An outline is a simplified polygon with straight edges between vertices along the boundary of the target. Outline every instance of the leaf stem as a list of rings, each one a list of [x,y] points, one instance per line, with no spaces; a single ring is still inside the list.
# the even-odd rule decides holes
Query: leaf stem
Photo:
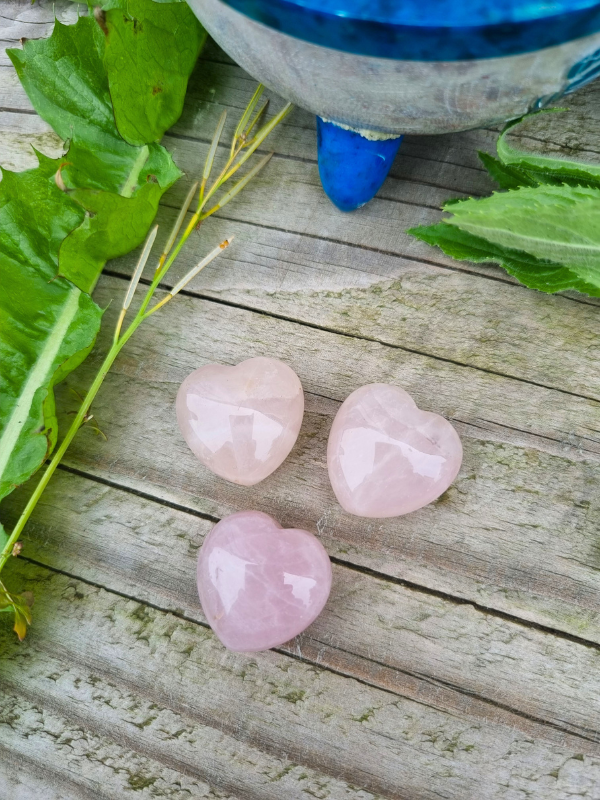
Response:
[[[112,346],[106,356],[75,417],[63,441],[51,460],[0,554],[0,572],[10,556],[13,548],[43,492],[76,434],[85,420],[88,411],[113,363],[123,347],[142,322],[170,300],[199,272],[228,246],[233,236],[215,248],[158,303],[148,311],[145,311],[158,285],[158,281],[154,280],[147,292],[144,302],[133,320],[122,336],[118,336],[122,318],[120,314]],[[156,235],[155,228],[148,238],[147,245],[152,243]]]
[[[10,535],[0,556],[0,571],[10,556],[14,545],[17,541],[24,527],[48,483],[78,430],[81,426],[88,411],[102,383],[119,352],[141,322],[141,318],[136,318],[118,341],[113,344],[92,384],[63,441],[55,453]]]
[[[264,88],[259,85],[236,128],[227,162],[205,195],[204,189],[208,180],[225,121],[225,113],[222,114],[216,129],[205,165],[200,186],[198,206],[176,245],[173,247],[198,186],[197,182],[191,187],[182,206],[166,244],[158,260],[158,265],[138,311],[129,326],[121,333],[122,325],[148,259],[157,234],[157,225],[150,231],[133,274],[118,317],[111,346],[62,442],[54,454],[0,553],[0,572],[12,554],[18,554],[14,547],[48,483],[81,426],[91,418],[88,412],[105,378],[123,347],[141,324],[182,290],[194,277],[229,245],[233,237],[224,240],[182,278],[162,299],[149,309],[149,305],[158,287],[196,226],[232,199],[268,162],[272,153],[265,156],[208,211],[203,211],[209,198],[222,186],[249,157],[273,129],[291,110],[290,104],[259,129],[250,141],[246,141],[249,134],[258,123],[267,107],[264,103],[250,122],[251,117]],[[0,589],[15,612],[15,629],[21,639],[25,635],[26,625],[31,621],[29,611],[17,603],[16,596],[10,595],[0,582]],[[130,185],[147,160],[148,147],[144,146],[141,150],[133,171],[121,193],[124,197],[130,194]],[[237,157],[246,147],[247,149],[236,163]]]

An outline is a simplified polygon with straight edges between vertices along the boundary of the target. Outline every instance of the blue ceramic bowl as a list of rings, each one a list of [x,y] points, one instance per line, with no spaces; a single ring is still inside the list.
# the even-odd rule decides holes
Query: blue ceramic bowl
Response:
[[[188,0],[213,38],[248,72],[281,95],[318,116],[319,165],[324,188],[335,203],[345,211],[363,204],[377,191],[389,169],[404,133],[435,134],[499,123],[552,103],[595,77],[600,71],[600,2],[593,0],[348,0]]]

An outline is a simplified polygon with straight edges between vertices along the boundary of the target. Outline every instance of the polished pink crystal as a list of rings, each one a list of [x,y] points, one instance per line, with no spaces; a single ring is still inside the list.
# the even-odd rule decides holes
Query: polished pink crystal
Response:
[[[248,652],[265,650],[281,645],[299,634],[316,619],[326,603],[331,587],[331,565],[325,549],[312,533],[299,529],[284,529],[269,515],[255,510],[234,513],[220,521],[210,532],[199,553],[197,575],[199,597],[208,622],[222,643],[230,650]]]
[[[353,392],[340,407],[332,426],[328,446],[328,465],[330,480],[338,501],[345,510],[357,516],[380,518],[403,515],[425,506],[445,492],[457,475],[462,461],[462,447],[458,434],[449,422],[437,414],[420,410],[407,392],[396,386],[385,384],[369,384]]]
[[[184,380],[177,394],[176,409],[179,427],[188,445],[204,465],[218,475],[236,484],[250,486],[260,482],[280,466],[291,450],[297,438],[303,418],[304,398],[301,383],[293,370],[282,362],[271,358],[259,357],[247,360],[235,366],[210,364],[197,369]]]

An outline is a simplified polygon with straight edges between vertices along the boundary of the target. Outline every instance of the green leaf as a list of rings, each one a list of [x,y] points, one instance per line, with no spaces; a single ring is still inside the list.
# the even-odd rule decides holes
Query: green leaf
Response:
[[[507,166],[497,159],[487,153],[482,151],[478,151],[478,156],[490,175],[502,189],[508,190],[512,189],[516,189],[522,186],[533,186],[537,185],[537,181],[535,180],[524,171],[516,167]]]
[[[50,39],[26,42],[23,50],[11,50],[9,54],[21,81],[37,111],[71,147],[63,159],[53,160],[39,154],[40,168],[19,174],[5,172],[0,188],[0,282],[9,289],[0,296],[0,358],[2,362],[2,382],[0,398],[0,498],[29,477],[41,465],[56,443],[57,427],[52,387],[85,359],[94,343],[102,312],[88,297],[107,259],[129,252],[142,241],[156,213],[161,194],[181,175],[167,150],[153,142],[136,147],[124,141],[116,127],[104,62],[105,36],[93,18],[80,18],[76,25],[66,26],[57,21]],[[58,172],[66,191],[60,191],[54,180]]]
[[[9,540],[9,536],[6,532],[4,527],[0,522],[0,553],[1,553]]]
[[[522,251],[539,259],[561,264],[571,270],[581,279],[596,286],[600,285],[600,190],[586,187],[543,185],[535,188],[525,187],[478,200],[468,199],[452,206],[452,217],[444,222],[503,248]]]
[[[69,160],[73,163],[62,171],[66,185],[105,190],[129,197],[152,176],[164,190],[181,175],[165,148],[153,142],[134,147],[123,140],[116,127],[106,70],[104,66],[105,36],[93,17],[81,17],[75,25],[67,26],[56,21],[52,36],[47,39],[26,41],[23,50],[7,50],[20,80],[34,107],[62,139],[70,141]]]
[[[162,191],[158,184],[148,183],[136,192],[133,198],[127,198],[101,191],[86,189],[79,189],[69,193],[69,197],[77,202],[88,212],[82,224],[68,235],[61,245],[59,257],[59,272],[85,291],[91,292],[96,277],[101,271],[106,261],[123,255],[142,243],[153,220]]]
[[[14,630],[18,637],[21,641],[25,638],[27,630],[27,626],[32,623],[32,619],[31,608],[33,604],[33,594],[30,592],[25,592],[20,595],[14,594],[8,591],[2,582],[0,582],[0,612],[14,613]]]
[[[59,372],[76,365],[92,346],[99,328],[102,312],[89,296],[67,280],[57,277],[59,249],[63,239],[84,220],[84,210],[58,189],[54,181],[57,162],[40,156],[40,168],[19,173],[4,171],[0,187],[0,280],[3,290],[0,294],[0,362],[2,366],[0,389],[0,499],[29,477],[41,464],[56,442],[57,426],[51,388]]]
[[[104,63],[108,73],[109,86],[118,130],[125,140],[136,146],[158,140],[181,116],[188,79],[206,39],[206,33],[186,3],[157,3],[146,0],[120,0],[106,4],[105,24],[107,33]]]
[[[435,225],[416,227],[406,232],[433,246],[437,246],[447,255],[459,261],[469,261],[477,263],[488,262],[497,263],[527,287],[544,292],[551,293],[568,290],[573,290],[593,296],[600,296],[600,287],[594,285],[580,279],[574,272],[559,264],[538,259],[525,253],[499,246],[450,225],[444,221]]]
[[[510,122],[503,130],[497,142],[497,153],[504,166],[516,167],[531,173],[537,182],[559,185],[565,184],[576,186],[600,187],[600,163],[591,160],[585,161],[570,158],[566,147],[561,149],[543,138],[548,136],[548,115],[553,115],[566,110],[557,108],[544,110]],[[532,149],[527,148],[531,143]]]

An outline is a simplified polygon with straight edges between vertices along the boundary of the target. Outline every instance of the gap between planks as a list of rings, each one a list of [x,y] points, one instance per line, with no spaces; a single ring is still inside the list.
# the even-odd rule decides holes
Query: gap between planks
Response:
[[[436,692],[436,700],[444,689],[463,696],[481,705],[478,716],[489,719],[495,715],[486,706],[509,715],[518,717],[527,722],[554,730],[564,736],[581,740],[579,745],[589,754],[600,755],[598,732],[591,729],[587,734],[534,715],[462,687],[433,677],[386,664],[371,658],[363,659],[392,675],[403,675],[420,683],[429,684]],[[410,694],[391,687],[390,683],[375,683],[352,672],[342,670],[324,662],[322,656],[318,660],[299,653],[292,640],[289,646],[283,645],[271,648],[269,652],[274,652],[298,662],[355,682],[368,688],[384,692],[392,696],[416,702],[426,707],[447,711],[441,702],[432,703],[418,697],[418,693]],[[189,616],[180,611],[146,600],[84,577],[22,555],[20,561],[64,577],[72,579],[91,587],[139,604],[161,613],[168,614],[182,621],[199,627],[214,635],[208,623]],[[421,587],[408,586],[405,582],[392,580],[373,571],[357,569],[353,565],[331,558],[332,562],[340,566],[423,593],[463,605],[471,605],[475,610],[494,615],[516,624],[531,628],[600,650],[600,646],[556,631],[545,630],[540,626],[524,624],[522,620],[476,607],[473,603],[426,590]],[[356,654],[336,646],[335,651],[356,659]],[[326,649],[332,647],[327,643],[313,638],[311,642]],[[469,702],[472,714],[474,709]]]
[[[68,464],[143,490],[150,481],[156,494],[220,517],[246,504],[258,504],[292,526],[316,528],[326,537],[332,554],[344,558],[349,545],[358,563],[404,578],[513,613],[577,635],[581,630],[592,633],[597,585],[591,548],[596,505],[589,493],[597,456],[571,449],[561,452],[538,435],[556,436],[568,421],[574,434],[590,436],[588,401],[575,400],[565,409],[553,401],[553,391],[530,387],[528,392],[510,379],[491,378],[465,367],[443,366],[431,374],[428,357],[399,355],[382,362],[380,345],[354,347],[352,339],[318,331],[303,332],[302,326],[233,308],[225,315],[212,302],[183,295],[179,309],[166,310],[166,321],[152,323],[138,344],[134,342],[107,384],[96,413],[108,423],[113,444],[101,445],[89,435],[74,443]],[[479,425],[459,427],[465,437],[465,467],[449,498],[413,517],[373,527],[341,514],[334,502],[321,461],[332,416],[353,383],[353,363],[367,382],[377,377],[401,380],[419,401],[423,391],[439,397],[434,409],[452,418],[472,419]],[[202,362],[220,359],[232,364],[265,348],[290,362],[305,380],[308,407],[303,432],[289,460],[262,489],[250,493],[231,490],[199,469],[173,436],[170,405],[177,383],[195,366],[200,351]],[[169,436],[169,447],[157,461],[150,442],[140,439],[136,414],[148,417],[155,437]],[[545,410],[535,427],[537,433],[515,435],[514,431],[537,406]],[[118,406],[124,386],[137,386],[136,412]],[[315,371],[309,379],[298,359],[297,351],[315,352]],[[453,398],[466,381],[472,394],[457,407]],[[102,283],[100,302],[114,295],[113,277]],[[481,430],[482,414],[498,422],[498,430]],[[577,553],[587,554],[580,566],[568,566]],[[94,368],[92,362],[78,378],[86,382]],[[513,407],[497,406],[515,391]],[[209,331],[218,322],[223,334],[213,338]],[[503,558],[496,558],[497,544],[502,542]],[[181,334],[185,329],[188,344],[181,348]],[[540,525],[527,528],[533,514]],[[313,505],[304,507],[310,489]],[[477,474],[477,486],[470,479],[472,471]],[[543,557],[543,570],[533,565]],[[527,563],[532,577],[522,574]],[[501,422],[513,426],[501,430]]]
[[[334,667],[333,671],[441,710],[490,719],[490,705],[497,709],[503,724],[509,724],[501,711],[586,739],[598,748],[593,680],[599,649],[577,641],[562,642],[552,633],[474,607],[474,603],[449,600],[439,592],[426,592],[344,564],[336,566],[332,597],[321,618],[292,643],[280,649],[320,666]],[[172,504],[158,509],[154,499],[68,470],[59,472],[31,521],[27,559],[46,568],[207,627],[196,598],[194,571],[197,550],[214,520]],[[516,659],[522,667],[513,678],[511,662]]]
[[[262,309],[212,296],[201,292],[188,289],[184,289],[179,294],[224,306],[299,325],[307,328],[337,335],[351,339],[368,342],[404,352],[433,359],[437,361],[468,369],[472,369],[483,373],[556,392],[562,394],[596,403],[600,402],[597,397],[567,390],[553,385],[529,380],[521,376],[456,360],[414,348],[410,348],[378,338],[366,336],[332,327],[320,325],[310,321]],[[121,280],[129,282],[130,276],[115,270],[105,269],[102,274]],[[164,281],[158,286],[167,292],[175,285]],[[285,229],[263,226],[258,226],[284,233]],[[141,278],[139,283],[148,286],[152,280]],[[239,223],[241,221],[219,216],[223,220]],[[552,441],[560,442],[562,440],[545,437]],[[327,240],[335,243],[348,244],[332,240]],[[254,225],[254,223],[241,223],[243,224]],[[328,399],[336,399],[329,397],[322,395]]]
[[[474,600],[458,596],[384,573],[368,567],[345,560],[335,556],[330,556],[331,562],[351,571],[425,595],[437,598],[456,605],[469,606],[481,613],[492,616],[510,623],[533,629],[600,652],[600,643],[530,620],[478,603]],[[214,524],[218,523],[223,518],[151,494],[118,482],[62,463],[58,469],[64,472],[132,495],[143,500],[157,504],[163,507],[178,511]],[[25,560],[82,580],[86,579],[24,556]],[[117,591],[104,585],[86,581],[91,584],[110,591]],[[149,603],[152,607],[167,611],[171,611],[156,605]],[[196,621],[182,614],[181,618],[190,621]],[[141,602],[145,602],[137,598],[130,597]]]
[[[592,788],[600,766],[599,758],[586,755],[588,742],[524,721],[527,731],[488,719],[465,719],[436,710],[272,652],[253,657],[223,652],[209,632],[161,612],[43,569],[21,564],[25,576],[44,582],[48,604],[44,628],[37,639],[22,647],[9,643],[13,655],[6,663],[4,682],[10,692],[67,717],[94,734],[107,736],[121,748],[132,748],[171,767],[204,777],[219,764],[244,797],[305,797],[301,792],[290,793],[282,783],[263,795],[245,790],[256,773],[256,761],[240,772],[238,749],[252,747],[293,767],[301,764],[351,784],[352,797],[365,797],[357,787],[388,797],[427,800],[489,800],[505,795],[506,786],[537,800],[559,800],[570,790]],[[348,789],[327,796],[348,797]],[[64,618],[65,611],[74,611],[73,618]],[[51,731],[61,727],[50,721]]]

